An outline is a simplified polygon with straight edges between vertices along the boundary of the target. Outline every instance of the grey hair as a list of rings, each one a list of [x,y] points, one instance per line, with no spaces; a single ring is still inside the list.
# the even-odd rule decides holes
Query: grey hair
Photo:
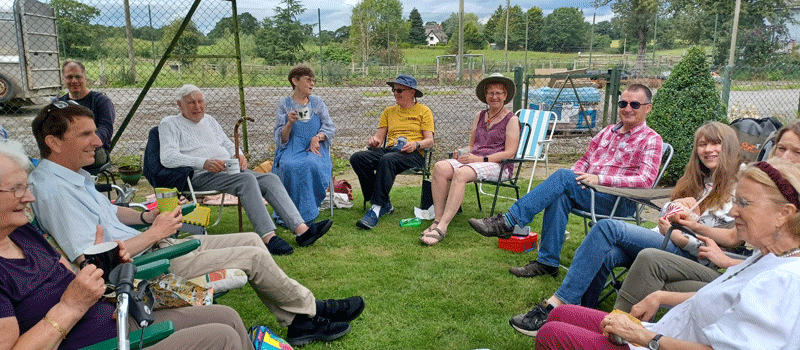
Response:
[[[28,157],[27,157],[22,144],[15,140],[0,140],[0,158],[6,158],[11,160],[28,173],[33,170],[33,166]]]
[[[194,92],[198,92],[202,93],[201,89],[195,85],[191,84],[185,84],[177,90],[177,100],[182,100],[185,96],[189,95]]]

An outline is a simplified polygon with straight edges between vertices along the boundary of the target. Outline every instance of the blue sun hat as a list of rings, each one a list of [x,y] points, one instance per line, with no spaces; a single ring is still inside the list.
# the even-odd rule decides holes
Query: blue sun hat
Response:
[[[393,88],[395,84],[399,84],[410,88],[415,90],[415,97],[419,98],[423,96],[423,94],[417,87],[417,81],[414,77],[405,74],[401,74],[393,81],[387,81],[386,83]]]

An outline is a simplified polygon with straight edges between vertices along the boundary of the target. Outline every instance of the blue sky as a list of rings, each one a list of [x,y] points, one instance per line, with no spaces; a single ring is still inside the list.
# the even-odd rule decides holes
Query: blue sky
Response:
[[[154,27],[159,27],[185,14],[192,3],[190,0],[182,0],[167,3],[150,0],[130,0],[133,25],[139,27],[148,25],[151,19]],[[307,11],[298,19],[303,23],[314,24],[315,34],[317,30],[317,9],[320,9],[322,29],[332,31],[342,26],[350,25],[350,15],[353,7],[357,4],[357,0],[327,1],[301,0]],[[591,0],[568,0],[564,1],[546,0],[532,0],[534,1],[511,2],[511,6],[519,5],[524,11],[534,6],[541,8],[546,16],[558,7],[577,7],[582,9],[587,21],[591,22],[593,13],[597,13],[597,22],[610,19],[613,14],[608,6],[595,9]],[[419,11],[424,22],[434,21],[440,23],[459,10],[459,2],[455,0],[442,1],[432,0],[400,0],[403,5],[403,13],[406,20],[413,7]],[[230,16],[230,2],[219,0],[204,0],[201,4],[193,19],[201,31],[208,33],[222,17]],[[122,1],[101,0],[103,6],[91,0],[79,0],[97,7],[102,11],[96,22],[107,25],[122,26],[124,19],[121,8]],[[274,14],[273,9],[280,4],[275,0],[238,0],[237,5],[239,13],[249,12],[259,20]],[[507,2],[500,0],[465,0],[465,12],[475,13],[484,23],[499,6],[505,6]],[[148,5],[150,9],[151,16],[148,15]]]

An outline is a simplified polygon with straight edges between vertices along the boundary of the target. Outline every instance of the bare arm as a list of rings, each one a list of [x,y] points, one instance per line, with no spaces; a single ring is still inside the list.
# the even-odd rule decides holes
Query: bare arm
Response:
[[[675,306],[692,297],[696,293],[685,293],[662,291],[655,291],[636,304],[631,309],[631,315],[641,320],[650,320],[661,305]]]
[[[374,136],[371,137],[368,141],[368,147],[375,148],[373,147],[378,147],[382,145],[385,139],[388,132],[388,127],[380,127],[382,128],[378,128]]]
[[[615,334],[633,344],[643,347],[647,347],[649,341],[657,335],[656,333],[647,329],[641,325],[633,321],[624,314],[609,314],[601,321],[601,325],[604,335],[608,336],[611,334]],[[659,350],[713,350],[710,346],[666,337],[659,338]]]
[[[92,265],[88,265],[79,272],[74,280],[69,285],[61,297],[60,301],[47,312],[46,317],[57,324],[60,329],[68,333],[83,316],[89,308],[97,302],[105,290],[105,286],[102,277],[102,271]],[[17,317],[5,317],[0,320],[0,345],[0,349],[57,349],[63,339],[63,335],[49,321],[42,319],[24,334],[20,334]]]

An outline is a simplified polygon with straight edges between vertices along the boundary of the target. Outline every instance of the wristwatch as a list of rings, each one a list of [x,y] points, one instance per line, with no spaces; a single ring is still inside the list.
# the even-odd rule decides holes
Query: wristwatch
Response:
[[[659,343],[659,339],[664,335],[660,334],[657,334],[653,339],[649,341],[648,346],[649,349],[652,350],[658,350],[660,345]]]
[[[489,162],[488,156],[484,156],[483,158],[483,162]]]
[[[420,148],[420,143],[418,142],[416,142],[416,150],[419,150]]]

